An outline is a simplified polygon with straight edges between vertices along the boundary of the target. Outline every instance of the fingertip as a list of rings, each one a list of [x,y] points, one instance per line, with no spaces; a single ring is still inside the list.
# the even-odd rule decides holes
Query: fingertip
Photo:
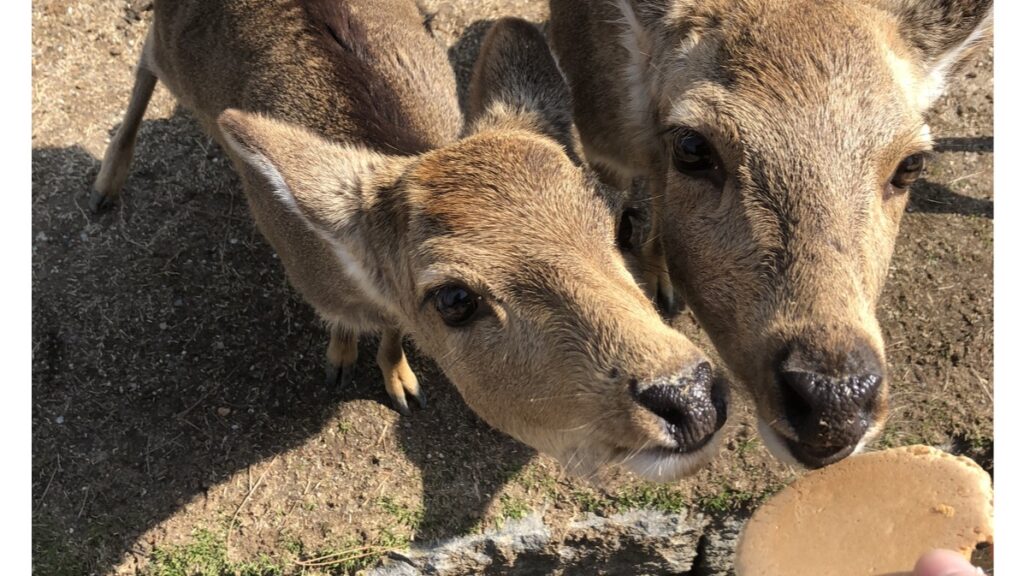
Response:
[[[976,576],[983,573],[960,554],[950,550],[939,549],[928,552],[919,559],[914,568],[913,576]]]

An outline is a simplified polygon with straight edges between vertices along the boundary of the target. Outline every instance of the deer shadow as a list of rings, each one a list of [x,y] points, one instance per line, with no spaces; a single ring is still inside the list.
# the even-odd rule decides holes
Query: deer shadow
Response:
[[[944,214],[951,214],[992,219],[994,215],[994,200],[977,198],[957,193],[947,185],[923,179],[911,188],[907,211],[919,213]]]
[[[992,219],[994,215],[994,202],[990,199],[976,198],[957,193],[947,185],[925,179],[911,187],[908,211],[923,213],[946,214],[954,214]],[[994,137],[954,137],[936,138],[934,148],[936,153],[964,152],[985,154],[994,152]]]
[[[362,340],[355,386],[329,389],[323,384],[323,356],[327,335],[311,308],[288,286],[280,264],[251,221],[242,188],[227,159],[180,107],[171,118],[144,121],[123,198],[110,211],[94,216],[87,211],[88,194],[100,162],[82,147],[37,148],[32,151],[33,295],[32,305],[33,549],[37,569],[50,574],[108,573],[147,531],[237,473],[318,438],[343,403],[369,399],[390,406],[374,357],[374,338]],[[495,431],[476,417],[433,363],[407,346],[411,363],[430,398],[430,405],[392,427],[402,453],[423,474],[423,518],[417,535],[420,540],[459,536],[476,524],[500,487],[535,455],[532,450]]]

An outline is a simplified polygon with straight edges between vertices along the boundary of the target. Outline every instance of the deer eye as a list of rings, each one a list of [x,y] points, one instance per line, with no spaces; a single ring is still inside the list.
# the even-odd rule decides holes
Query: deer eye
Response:
[[[675,134],[672,149],[673,162],[676,169],[682,173],[698,177],[710,175],[720,167],[717,154],[710,142],[702,135],[688,128],[681,128]]]
[[[922,174],[925,164],[925,158],[924,154],[918,153],[907,157],[899,164],[890,181],[893,187],[900,189],[905,189],[912,185]]]
[[[434,294],[435,306],[443,321],[450,327],[460,327],[466,325],[477,316],[482,298],[461,284],[448,284],[437,289]]]

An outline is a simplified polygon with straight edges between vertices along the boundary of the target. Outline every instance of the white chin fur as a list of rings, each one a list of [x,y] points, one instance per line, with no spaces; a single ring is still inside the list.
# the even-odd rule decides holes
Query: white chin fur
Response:
[[[873,426],[869,428],[857,445],[853,453],[854,454],[861,453],[867,444],[874,440],[884,428],[884,421],[880,422],[875,422]]]
[[[786,444],[784,439],[762,419],[758,417],[757,422],[758,431],[766,447],[773,456],[780,461],[791,466],[801,468],[806,467],[794,457]]]
[[[621,465],[636,475],[646,480],[660,482],[671,482],[692,474],[707,464],[718,453],[724,434],[724,427],[717,432],[708,444],[696,452],[684,454],[669,453],[652,450],[636,453],[620,462]]]
[[[782,462],[789,465],[800,468],[806,468],[806,466],[799,462],[792,454],[781,435],[772,428],[762,419],[758,417],[757,424],[759,433],[765,445],[773,456]],[[876,423],[865,434],[858,443],[851,455],[857,454],[863,451],[864,447],[879,433],[883,426],[882,424]]]

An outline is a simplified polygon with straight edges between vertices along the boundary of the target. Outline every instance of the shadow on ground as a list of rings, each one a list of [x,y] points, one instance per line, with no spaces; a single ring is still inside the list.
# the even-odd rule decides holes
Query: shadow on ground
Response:
[[[913,212],[937,214],[952,214],[993,219],[994,205],[992,199],[975,198],[955,192],[949,185],[925,178],[913,186],[907,210]],[[994,153],[994,137],[953,137],[935,138],[934,149],[935,154],[948,153],[965,153],[988,154]]]
[[[48,574],[107,573],[147,531],[189,502],[210,498],[209,491],[242,470],[302,445],[319,434],[342,404],[367,399],[389,405],[374,359],[375,341],[363,339],[356,383],[348,389],[325,389],[321,364],[326,336],[313,312],[287,285],[275,256],[251,224],[242,190],[226,159],[187,115],[178,110],[172,118],[146,121],[140,132],[137,156],[121,202],[98,217],[87,212],[87,195],[99,161],[80,147],[33,149],[33,546],[36,570]],[[435,365],[413,352],[412,364],[430,398],[430,408],[398,421],[393,430],[402,452],[422,472],[423,516],[420,540],[464,534],[477,522],[499,487],[532,457],[532,451],[484,425],[466,406]],[[359,460],[322,474],[374,474],[371,455],[358,455]]]
[[[954,214],[992,219],[994,214],[994,204],[992,200],[975,198],[956,193],[946,185],[927,180],[922,180],[913,186],[907,210],[912,212],[942,214]]]

